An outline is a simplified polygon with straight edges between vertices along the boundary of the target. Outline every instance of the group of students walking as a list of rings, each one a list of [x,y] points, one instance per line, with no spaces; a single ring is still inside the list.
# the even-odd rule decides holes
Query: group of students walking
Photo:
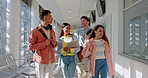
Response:
[[[60,35],[58,39],[56,39],[55,32],[52,28],[51,23],[52,25],[52,16],[50,11],[48,10],[43,10],[40,14],[40,18],[42,22],[42,23],[31,31],[29,37],[29,49],[31,50],[35,50],[35,52],[33,56],[33,60],[35,61],[35,66],[36,74],[38,78],[52,78],[54,69],[55,57],[55,52],[59,53],[60,55],[58,62],[62,69],[63,75],[64,78],[74,78],[75,72],[76,70],[77,72],[78,78],[88,78],[90,77],[95,78],[99,78],[99,73],[101,76],[101,78],[107,78],[107,72],[109,76],[113,76],[114,75],[114,71],[110,49],[110,45],[108,40],[106,36],[104,27],[101,25],[96,25],[93,30],[89,28],[89,18],[85,16],[82,16],[80,20],[81,20],[82,28],[78,29],[75,34],[70,34],[71,26],[69,23],[63,23],[62,27],[60,31]],[[79,41],[77,42],[75,47],[68,47],[67,44],[73,41]],[[88,63],[86,64],[84,63],[84,59],[86,59],[87,58],[86,62]],[[83,68],[86,66],[87,70]]]

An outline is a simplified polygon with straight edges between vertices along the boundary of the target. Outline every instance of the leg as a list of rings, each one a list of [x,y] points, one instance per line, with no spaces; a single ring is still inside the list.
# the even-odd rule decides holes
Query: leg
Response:
[[[35,66],[36,74],[38,78],[44,78],[45,74],[44,70],[45,66],[45,64],[42,64],[35,62]]]
[[[69,67],[68,61],[69,61],[67,56],[63,56],[61,62],[61,67],[63,75],[64,78],[68,78],[68,72],[69,74],[68,69],[68,65]],[[62,60],[67,61],[66,63],[62,62],[64,61]]]
[[[54,67],[54,63],[50,63],[52,64],[47,64],[45,68],[45,78],[52,78],[53,76]]]
[[[100,68],[99,64],[99,60],[97,58],[95,66],[95,75],[91,78],[99,78],[99,68]]]
[[[74,78],[74,76],[76,68],[76,63],[74,61],[69,64],[69,68],[68,71],[69,69],[68,74],[68,78]]]
[[[65,78],[68,78],[68,72],[69,74],[68,69],[69,65],[65,64],[64,69],[64,70],[63,74]]]
[[[78,63],[76,67],[78,76],[78,78],[83,78],[82,72],[83,72],[81,69],[81,63]]]
[[[85,72],[85,74],[84,78],[88,78],[89,76],[89,72]]]
[[[66,77],[65,69],[66,71],[65,65],[62,67],[61,68],[63,76],[63,78],[67,78]]]
[[[101,69],[101,78],[107,78],[107,76],[108,69],[107,64],[105,58],[104,61],[103,59],[101,63],[103,64],[103,65]]]

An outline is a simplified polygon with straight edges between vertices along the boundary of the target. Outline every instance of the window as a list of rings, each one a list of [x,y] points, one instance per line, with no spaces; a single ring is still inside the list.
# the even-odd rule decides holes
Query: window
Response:
[[[6,4],[5,6],[6,1],[4,0],[0,0],[0,55],[3,54],[5,54],[5,37],[6,39],[5,34],[5,27],[6,25],[5,18],[6,20],[5,16],[6,12],[5,14]]]
[[[20,20],[21,18],[20,23],[20,46],[21,44],[20,49],[20,57],[23,56],[24,56],[24,52],[28,50],[28,40],[29,32],[31,28],[30,25],[31,27],[31,17],[30,10],[30,6],[29,1],[31,0],[22,0],[21,5],[21,15],[19,16],[21,16]]]
[[[139,0],[124,0],[124,8],[125,8],[134,3]]]
[[[100,17],[104,15],[106,11],[106,1],[104,0],[97,0],[96,7],[99,18]]]
[[[2,11],[1,2],[0,3],[0,54],[2,51],[2,38],[1,40],[2,36],[2,27],[1,22],[2,24],[1,18],[2,14],[1,16]]]
[[[143,1],[136,5],[132,7],[127,9],[125,8],[127,10],[124,10],[124,51],[125,49],[124,54],[140,59],[148,61],[148,9],[147,11],[148,6],[146,5],[148,5],[148,1],[144,0]],[[128,0],[124,0],[126,1]],[[136,0],[132,0],[134,1]]]

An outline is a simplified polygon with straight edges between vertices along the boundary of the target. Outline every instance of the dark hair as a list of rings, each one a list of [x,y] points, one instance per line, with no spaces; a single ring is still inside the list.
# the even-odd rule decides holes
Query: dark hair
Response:
[[[81,19],[84,19],[88,21],[89,23],[88,25],[90,26],[90,19],[86,16],[82,16]]]
[[[71,26],[70,25],[69,23],[63,23],[62,27],[60,31],[60,34],[59,38],[63,36],[64,34],[63,28],[67,26]],[[70,36],[70,33],[69,34]]]
[[[47,10],[43,10],[40,12],[40,16],[39,16],[42,21],[43,19],[43,17],[51,13],[51,11]]]
[[[90,21],[88,17],[86,16],[82,16],[81,19],[86,19],[84,20]]]
[[[69,26],[71,25],[68,23],[63,23],[64,26],[70,25]]]
[[[95,38],[95,36],[96,36],[94,31],[97,31],[98,28],[101,27],[105,30],[104,26],[100,25],[96,25],[93,30],[88,39]],[[104,30],[104,35],[102,37],[103,41],[104,39],[109,45],[109,41],[105,33],[105,32]]]

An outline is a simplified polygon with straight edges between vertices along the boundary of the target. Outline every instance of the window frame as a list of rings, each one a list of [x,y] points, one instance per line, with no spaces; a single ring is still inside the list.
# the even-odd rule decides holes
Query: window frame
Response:
[[[140,57],[132,56],[126,53],[124,52],[126,52],[125,45],[125,33],[124,33],[123,34],[123,53],[119,53],[119,55],[123,55],[124,56],[135,60],[145,64],[148,64],[148,60],[144,59]],[[139,0],[137,1],[125,8],[124,7],[124,3],[123,6],[123,33],[124,31],[125,32],[126,28],[125,30],[125,13],[124,15],[125,11],[126,11],[135,6],[138,4],[142,3],[143,2],[147,0]],[[148,18],[148,13],[146,13],[147,15]],[[147,29],[148,31],[148,26]],[[124,1],[126,0],[122,0]],[[136,16],[135,18],[137,18]],[[139,30],[141,31],[141,29]],[[140,52],[142,52],[141,50]],[[141,17],[141,16],[140,15],[140,17]],[[141,21],[141,20],[140,19],[140,21]],[[141,33],[142,32],[140,32],[140,33]],[[140,44],[140,46],[141,46],[141,45]]]
[[[25,55],[24,55],[25,53],[24,52],[28,51],[28,36],[29,36],[29,33],[31,29],[31,2],[32,0],[27,0],[28,1],[28,4],[26,4],[25,2],[23,2],[23,0],[20,0],[20,7],[21,9],[20,9],[20,29],[19,29],[20,34],[19,34],[19,44],[20,46],[19,46],[19,51],[20,53],[19,53],[19,56],[20,58],[23,58]],[[21,12],[22,12],[22,4],[23,6],[28,7],[28,15],[27,15],[28,16],[27,18],[23,16],[21,16]],[[27,22],[28,24],[27,24],[27,27],[24,26],[22,26],[22,21],[24,23],[23,21],[26,21],[27,20],[28,22]],[[26,35],[23,34],[27,33],[27,41],[25,41],[25,37],[26,37]],[[23,38],[23,42],[21,38],[22,36],[24,36],[24,38]],[[25,50],[24,49],[22,50],[23,47],[27,47]],[[24,28],[24,30],[21,30],[22,27]],[[25,28],[27,28],[26,31]],[[25,42],[27,42],[26,44]],[[24,43],[25,43],[25,44]],[[22,45],[23,45],[23,46]]]
[[[5,48],[6,44],[6,7],[7,5],[6,0],[1,0],[1,4],[0,2],[1,6],[0,5],[1,10],[1,16],[2,16],[4,17],[0,17],[1,20],[0,27],[1,25],[0,32],[1,30],[0,34],[1,32],[0,39],[1,37],[0,46],[1,44],[0,49],[0,55],[5,54],[6,54]]]

